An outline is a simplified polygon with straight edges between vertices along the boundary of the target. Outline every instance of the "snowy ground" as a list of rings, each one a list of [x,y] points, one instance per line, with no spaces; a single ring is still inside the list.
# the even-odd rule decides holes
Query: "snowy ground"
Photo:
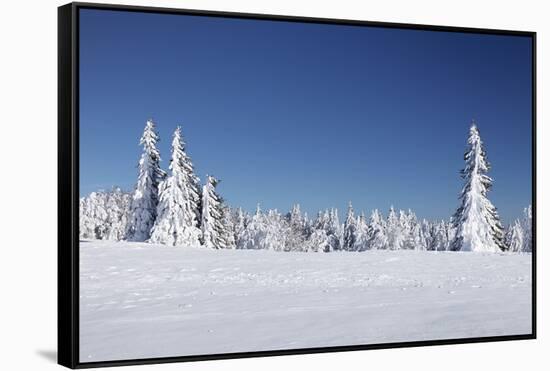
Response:
[[[372,251],[361,253],[281,253],[266,251],[231,251],[177,248],[136,243],[83,241],[80,248],[80,358],[82,362],[157,357],[408,341],[531,333],[531,255]]]

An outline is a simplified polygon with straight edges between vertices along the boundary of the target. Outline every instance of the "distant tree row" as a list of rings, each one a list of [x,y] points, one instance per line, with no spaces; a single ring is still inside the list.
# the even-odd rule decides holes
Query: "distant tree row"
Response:
[[[525,209],[523,218],[514,221],[506,230],[502,227],[496,209],[486,197],[493,180],[486,175],[490,168],[477,127],[472,124],[468,140],[468,149],[464,156],[466,165],[461,174],[465,182],[460,197],[461,204],[456,213],[447,221],[434,222],[423,219],[419,220],[412,211],[395,210],[392,206],[386,218],[376,209],[367,219],[363,212],[357,216],[350,201],[345,220],[341,223],[336,209],[321,211],[312,220],[295,205],[284,215],[276,210],[261,211],[259,204],[253,216],[240,208],[230,209],[216,191],[218,180],[208,175],[202,188],[190,158],[185,151],[185,144],[179,126],[174,133],[168,174],[160,168],[160,155],[156,146],[159,139],[153,122],[148,120],[140,141],[143,151],[139,162],[137,183],[134,193],[127,193],[118,188],[105,192],[94,192],[80,200],[80,238],[139,241],[176,246],[201,246],[218,249],[266,249],[278,251],[309,251],[320,252],[381,250],[488,251],[530,252],[532,244],[532,217],[531,206]]]

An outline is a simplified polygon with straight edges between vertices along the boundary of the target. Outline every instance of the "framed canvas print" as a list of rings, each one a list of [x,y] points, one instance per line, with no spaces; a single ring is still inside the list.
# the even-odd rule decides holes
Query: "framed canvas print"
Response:
[[[525,339],[535,339],[536,232],[535,171],[535,32],[511,31],[77,3],[59,7],[59,229],[58,234],[59,364],[74,368]]]

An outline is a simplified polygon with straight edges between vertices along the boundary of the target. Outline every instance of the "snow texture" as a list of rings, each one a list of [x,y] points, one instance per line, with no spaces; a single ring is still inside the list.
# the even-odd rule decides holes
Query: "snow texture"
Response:
[[[445,252],[402,250],[371,250],[364,252],[307,253],[175,247],[145,243],[83,240],[80,244],[80,358],[81,362],[333,346],[523,334],[531,333],[531,254]],[[320,229],[313,233],[320,249],[328,248],[327,232]]]

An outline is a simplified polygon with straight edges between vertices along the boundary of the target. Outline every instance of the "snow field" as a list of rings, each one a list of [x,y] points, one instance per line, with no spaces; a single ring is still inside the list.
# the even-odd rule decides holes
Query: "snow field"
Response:
[[[503,335],[527,334],[531,332],[531,255],[411,251],[381,251],[314,253],[280,252],[261,250],[224,250],[172,247],[142,243],[103,241],[82,241],[80,245],[80,358],[81,362],[300,348]]]

